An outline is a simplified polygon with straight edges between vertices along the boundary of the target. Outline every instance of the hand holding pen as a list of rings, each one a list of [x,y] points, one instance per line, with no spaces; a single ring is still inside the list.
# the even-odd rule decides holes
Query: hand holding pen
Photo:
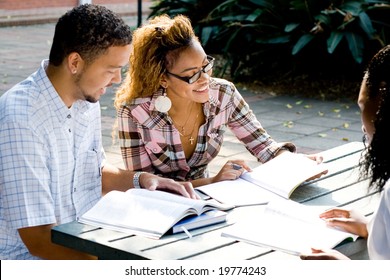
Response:
[[[213,179],[213,183],[225,180],[234,180],[238,179],[241,175],[243,173],[247,171],[252,171],[252,169],[246,164],[244,160],[230,160],[225,164],[219,172]]]

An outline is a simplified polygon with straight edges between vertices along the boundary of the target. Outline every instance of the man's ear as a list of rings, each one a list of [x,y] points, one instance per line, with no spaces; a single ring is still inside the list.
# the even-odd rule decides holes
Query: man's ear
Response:
[[[77,74],[77,72],[80,72],[83,66],[83,60],[79,54],[80,53],[74,52],[70,54],[69,54],[67,58],[67,66],[71,74]]]

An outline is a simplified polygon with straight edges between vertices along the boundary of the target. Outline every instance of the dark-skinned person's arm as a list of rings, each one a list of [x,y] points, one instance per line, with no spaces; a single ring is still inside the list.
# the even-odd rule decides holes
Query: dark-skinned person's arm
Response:
[[[333,249],[326,250],[316,249],[312,248],[312,254],[301,254],[300,257],[303,260],[349,260],[349,258],[338,251]]]
[[[320,214],[320,218],[325,220],[328,226],[338,228],[345,231],[358,235],[364,238],[368,238],[368,233],[367,226],[368,220],[365,216],[358,212],[354,210],[350,210],[339,208],[332,208]],[[349,258],[338,251],[333,249],[322,249],[312,248],[312,254],[303,254],[299,257],[304,260],[345,260]]]

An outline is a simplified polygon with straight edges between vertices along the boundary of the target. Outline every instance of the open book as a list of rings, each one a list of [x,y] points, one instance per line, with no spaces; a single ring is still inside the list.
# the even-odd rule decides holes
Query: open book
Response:
[[[328,169],[324,163],[318,164],[304,155],[295,153],[286,152],[253,169],[252,172],[244,172],[238,180],[230,181],[223,181],[199,187],[195,189],[221,202],[238,206],[261,204],[265,204],[272,200],[280,197],[289,198],[294,190],[305,181],[320,173]]]
[[[280,199],[269,202],[262,213],[251,220],[241,221],[226,229],[222,232],[222,236],[232,238],[237,240],[264,247],[285,252],[290,254],[299,255],[302,253],[311,253],[311,248],[322,249],[326,249],[333,248],[345,242],[351,242],[356,240],[359,236],[333,228],[327,226],[325,221],[319,218],[319,214],[325,210],[325,207],[308,206],[286,199]]]
[[[170,231],[168,232],[177,233],[194,229],[209,225],[214,224],[220,223],[226,221],[227,212],[219,210],[210,210],[205,212],[198,216],[196,215],[187,217],[181,220],[172,227],[172,230],[168,230]]]
[[[170,193],[161,191],[151,191],[143,189],[130,189],[126,192],[112,191],[108,193],[98,201],[98,203],[80,217],[79,222],[95,226],[158,239],[163,235],[178,222],[184,218],[193,215],[199,215],[213,209],[224,210],[228,210],[233,208],[232,206],[219,203],[215,201],[196,200]],[[204,220],[202,225],[218,222],[211,217]],[[206,218],[210,216],[203,217]]]

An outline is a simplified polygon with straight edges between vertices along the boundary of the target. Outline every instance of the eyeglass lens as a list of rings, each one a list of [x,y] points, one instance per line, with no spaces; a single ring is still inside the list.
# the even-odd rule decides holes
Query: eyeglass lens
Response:
[[[201,70],[196,73],[191,77],[189,78],[188,82],[191,84],[197,81],[201,76],[201,72],[206,73],[212,69],[213,65],[214,59],[210,57],[208,57],[209,63],[202,68]]]

